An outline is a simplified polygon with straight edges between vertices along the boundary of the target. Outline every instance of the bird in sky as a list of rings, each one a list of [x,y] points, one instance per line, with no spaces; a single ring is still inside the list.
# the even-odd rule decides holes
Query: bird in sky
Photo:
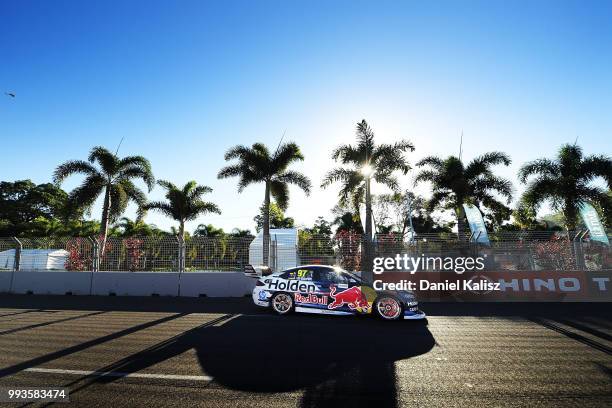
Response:
[[[15,93],[11,92],[5,92],[5,95],[9,96],[13,98],[15,98],[16,94],[15,96]]]

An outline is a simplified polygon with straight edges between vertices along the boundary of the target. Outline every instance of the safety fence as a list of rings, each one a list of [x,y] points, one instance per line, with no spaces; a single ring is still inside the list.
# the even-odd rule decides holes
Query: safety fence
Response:
[[[269,248],[268,264],[275,270],[306,264],[330,264],[357,271],[372,263],[374,258],[403,256],[454,259],[470,257],[482,258],[485,270],[512,270],[523,271],[546,270],[612,270],[612,254],[609,246],[590,240],[587,231],[565,232],[538,232],[520,231],[489,234],[490,245],[470,242],[468,237],[459,237],[455,234],[420,234],[412,237],[395,234],[379,234],[370,242],[365,242],[363,235],[344,230],[332,236],[310,234],[300,230],[295,237],[271,235],[269,245],[264,246],[260,240],[249,237],[190,237],[183,242],[172,236],[119,238],[111,237],[106,239],[77,237],[51,238],[0,238],[0,270],[55,271],[161,272],[226,271],[242,271],[247,264],[262,265],[264,249]],[[423,266],[420,270],[439,270],[439,263]]]

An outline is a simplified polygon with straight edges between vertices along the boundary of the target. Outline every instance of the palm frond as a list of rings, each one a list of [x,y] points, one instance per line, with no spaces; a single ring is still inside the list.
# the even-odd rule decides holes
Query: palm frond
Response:
[[[436,183],[439,179],[440,175],[437,171],[431,170],[421,170],[417,175],[414,180],[414,184],[415,186],[423,182],[429,182]]]
[[[488,175],[477,179],[473,181],[473,190],[476,196],[480,194],[486,194],[490,191],[494,191],[499,194],[506,198],[508,203],[512,200],[513,186],[510,180],[504,178],[491,175]]]
[[[189,208],[188,212],[184,216],[185,221],[191,221],[197,219],[197,217],[204,214],[213,213],[221,214],[221,211],[216,204],[210,202],[198,201],[192,204]]]
[[[172,206],[168,203],[159,201],[153,201],[155,202],[150,202],[143,206],[143,210],[144,209],[148,211],[151,210],[159,212],[165,215],[178,221],[181,219],[174,213]]]
[[[284,171],[290,164],[296,161],[303,161],[304,157],[301,152],[297,144],[292,142],[291,142],[280,145],[278,149],[272,158],[271,163],[271,169],[273,173]]]
[[[273,182],[275,180],[285,183],[296,185],[306,193],[306,195],[309,195],[311,190],[311,182],[309,178],[303,174],[299,172],[295,171],[285,171],[285,172],[273,178]]]
[[[582,177],[588,181],[589,181],[597,177],[602,177],[606,182],[608,186],[608,189],[612,188],[612,160],[609,156],[603,155],[593,155],[585,158],[582,162],[580,172]]]
[[[373,162],[378,172],[379,171],[384,171],[391,172],[397,170],[401,171],[401,172],[406,175],[411,168],[408,163],[408,162],[404,156],[404,151],[397,149],[394,145],[382,144],[375,148],[372,154],[371,162]]]
[[[229,161],[235,159],[240,159],[250,154],[250,149],[247,147],[243,145],[238,145],[231,148],[226,152],[224,157],[226,161]]]
[[[86,178],[79,187],[76,188],[71,191],[68,198],[71,206],[75,208],[87,209],[91,207],[97,198],[103,191],[105,187],[105,180],[99,175],[93,175]]]
[[[158,179],[157,184],[163,188],[168,191],[174,190],[178,190],[178,187],[172,183],[166,180],[159,180]]]
[[[502,164],[506,166],[510,165],[511,161],[510,157],[506,153],[500,152],[488,152],[472,160],[465,169],[465,179],[472,179],[484,174],[490,174],[490,167],[495,165]]]
[[[396,177],[390,172],[375,172],[373,177],[376,182],[384,185],[391,189],[394,193],[399,191],[399,183]]]
[[[134,185],[130,180],[124,180],[119,183],[128,197],[128,199],[134,201],[140,208],[146,203],[146,196],[144,192]]]
[[[321,188],[325,188],[332,184],[336,182],[350,183],[356,185],[355,181],[357,180],[361,183],[364,179],[364,176],[359,172],[355,170],[351,169],[340,168],[336,168],[329,171],[325,176],[321,184]]]
[[[198,199],[203,195],[208,193],[212,193],[213,189],[207,186],[201,185],[197,185],[189,192],[188,196],[190,200],[194,200]]]
[[[119,161],[115,155],[111,152],[105,148],[100,146],[95,146],[97,147],[92,148],[88,157],[88,161],[92,163],[98,162],[106,175],[110,176],[114,175],[117,171],[119,166]]]
[[[332,151],[332,155],[331,156],[333,160],[338,161],[338,160],[343,164],[353,164],[357,166],[360,166],[364,164],[366,159],[366,150],[361,150],[350,145],[341,145]]]
[[[554,177],[560,175],[560,169],[558,164],[553,161],[549,159],[542,158],[529,162],[522,166],[518,173],[518,177],[521,183],[525,183],[527,180],[527,178],[533,175],[550,176]]]
[[[108,214],[110,222],[114,223],[121,214],[124,213],[127,208],[129,198],[124,189],[122,184],[116,184],[111,186],[110,195],[111,201],[110,210]]]
[[[64,163],[58,166],[55,170],[53,175],[53,179],[54,183],[59,184],[71,175],[76,174],[83,174],[89,176],[100,175],[97,169],[89,163],[81,160],[72,160]]]
[[[122,168],[116,176],[116,180],[119,181],[126,179],[130,179],[137,178],[143,180],[147,186],[149,192],[152,190],[155,183],[155,180],[151,171],[149,168],[139,166],[135,165],[131,165]]]
[[[230,165],[222,168],[219,172],[217,176],[220,179],[233,177],[240,176],[246,169],[244,168],[242,164],[236,164],[234,165]]]
[[[182,195],[186,197],[188,197],[192,191],[196,188],[197,184],[195,180],[190,180],[185,184],[181,190]]]
[[[270,182],[270,192],[276,203],[280,209],[284,211],[287,209],[289,200],[289,192],[288,187],[286,183],[279,180],[274,180]]]
[[[427,156],[416,163],[416,166],[420,167],[425,166],[430,166],[435,169],[439,171],[442,171],[444,167],[444,163],[443,160],[438,157],[434,156]]]
[[[433,212],[437,208],[443,209],[447,209],[448,206],[447,203],[452,201],[453,196],[452,192],[447,190],[445,191],[439,191],[433,192],[432,196],[426,203],[426,207],[429,212]],[[450,206],[455,207],[457,203],[453,202]]]
[[[562,200],[562,196],[557,187],[555,180],[551,177],[543,175],[529,183],[522,197],[523,202],[536,210],[542,205],[544,201],[550,200],[553,204],[553,208],[558,209]]]

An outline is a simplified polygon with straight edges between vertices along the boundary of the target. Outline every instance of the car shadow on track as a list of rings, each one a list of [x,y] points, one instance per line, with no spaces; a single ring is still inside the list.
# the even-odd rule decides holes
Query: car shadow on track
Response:
[[[284,317],[263,314],[259,315],[228,315],[202,325],[98,370],[113,373],[134,373],[194,349],[203,372],[214,378],[214,382],[226,388],[253,393],[275,393],[303,391],[302,406],[344,406],[349,404],[359,406],[397,406],[397,385],[394,362],[428,353],[436,343],[425,322],[410,321],[386,322],[368,318],[295,315]],[[105,376],[92,378],[82,378],[70,384],[72,395],[91,385],[116,381],[117,377]]]
[[[196,350],[203,370],[215,378],[216,382],[230,388],[254,392],[282,392],[304,389],[303,406],[323,406],[368,405],[375,400],[377,406],[397,406],[397,387],[394,362],[427,353],[433,348],[435,341],[425,322],[384,322],[368,318],[316,316],[289,316],[282,318],[247,317],[235,319],[213,330],[209,330]]]

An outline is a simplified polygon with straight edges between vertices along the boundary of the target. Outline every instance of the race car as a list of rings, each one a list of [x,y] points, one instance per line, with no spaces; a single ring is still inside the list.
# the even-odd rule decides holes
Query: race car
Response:
[[[253,302],[258,306],[268,307],[278,314],[285,315],[294,312],[341,315],[361,315],[374,314],[385,320],[412,319],[424,319],[427,315],[418,309],[418,303],[413,293],[406,291],[377,291],[370,285],[365,284],[358,276],[334,266],[316,265],[306,265],[259,277],[252,293]]]

